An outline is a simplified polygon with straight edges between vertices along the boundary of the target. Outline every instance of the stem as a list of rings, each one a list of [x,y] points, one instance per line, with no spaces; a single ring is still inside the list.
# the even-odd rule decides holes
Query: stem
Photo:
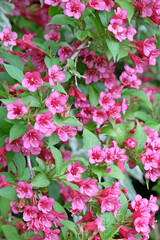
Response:
[[[82,43],[76,50],[73,54],[70,59],[74,60],[78,55],[80,51],[84,48],[88,41],[88,38],[86,38]],[[64,67],[63,70],[66,71],[68,70],[69,66],[68,62]]]
[[[30,155],[27,156],[27,161],[30,174],[31,180],[35,179],[34,178],[34,174],[32,168],[31,162]]]

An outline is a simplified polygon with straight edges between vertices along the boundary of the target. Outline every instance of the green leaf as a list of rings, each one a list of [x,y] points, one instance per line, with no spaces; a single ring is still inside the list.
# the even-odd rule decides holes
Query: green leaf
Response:
[[[24,66],[23,62],[19,56],[12,54],[9,52],[3,49],[0,49],[0,54],[2,58],[7,60],[11,65],[16,67],[21,71],[23,72],[24,68]]]
[[[8,64],[4,64],[3,62],[3,67],[4,65],[5,69],[7,72],[12,78],[18,80],[21,84],[22,82],[23,77],[24,79],[24,74],[23,73],[20,69],[14,66]]]
[[[60,140],[57,136],[56,133],[53,132],[52,135],[47,139],[49,139],[48,142],[49,146],[52,146],[57,144],[61,141]]]
[[[58,183],[56,182],[58,181],[55,181],[51,180],[48,191],[49,191],[49,197],[54,198],[56,200],[58,200],[60,196],[60,187]]]
[[[141,111],[137,111],[133,113],[134,116],[139,119],[145,122],[145,120],[146,122],[149,116],[145,113],[146,112]]]
[[[10,186],[6,186],[8,187],[1,188],[0,191],[0,196],[1,196],[8,199],[13,201],[17,201],[17,193],[15,188]]]
[[[60,222],[64,225],[64,226],[67,232],[68,230],[74,233],[76,237],[78,233],[78,229],[76,225],[72,222],[68,220],[64,220]]]
[[[22,137],[28,130],[28,125],[24,122],[20,122],[20,123],[13,125],[13,126],[10,131],[9,135],[10,139],[10,143],[11,142],[16,139]]]
[[[54,16],[49,24],[53,24],[64,25],[70,25],[74,27],[77,25],[77,21],[76,20],[72,18],[62,14],[59,14]]]
[[[97,175],[98,177],[99,182],[101,182],[101,178],[105,176],[106,172],[106,166],[98,166],[98,167],[94,165],[91,167],[93,173]]]
[[[121,206],[122,207],[118,210],[117,215],[117,220],[118,222],[122,222],[126,219],[126,215],[128,207],[128,201],[124,193],[121,191],[121,196],[117,199],[120,200]]]
[[[7,162],[8,165],[13,159],[15,155],[16,154],[12,151],[8,151],[10,152],[7,152],[6,156]]]
[[[67,63],[68,63],[70,69],[73,70],[74,70],[74,60],[70,59],[67,59]]]
[[[3,107],[0,107],[0,130],[3,132],[8,134],[8,133],[10,129],[11,125],[5,121],[5,118],[7,118],[7,109]]]
[[[96,135],[91,132],[85,128],[84,127],[83,134],[83,140],[84,148],[87,152],[87,150],[92,148],[97,145],[101,145],[100,141],[99,140],[96,136]]]
[[[96,90],[95,88],[90,85],[87,86],[87,87],[89,91],[89,99],[91,106],[92,106],[96,107],[98,104],[99,98],[99,94]]]
[[[119,51],[120,42],[114,39],[113,40],[109,34],[107,34],[106,42],[108,47],[108,48],[112,54],[114,61],[115,63],[117,55]]]
[[[3,175],[5,175],[5,180],[10,183],[14,183],[15,182],[15,178],[11,173],[7,172],[2,172],[1,171],[0,176]]]
[[[141,90],[133,89],[126,89],[122,90],[122,96],[126,95],[138,97],[142,104],[146,107],[151,111],[152,111],[153,107],[152,108],[152,104],[149,99],[146,93]]]
[[[112,233],[113,232],[115,231],[115,218],[112,212],[106,212],[104,213],[99,215],[99,218],[103,218],[102,226],[103,225],[104,225],[106,229],[105,230],[104,232],[100,232],[100,235],[102,239],[106,239],[107,240],[110,236]]]
[[[105,126],[101,128],[101,133],[104,133],[110,136],[115,137],[117,136],[116,131],[113,127],[114,126]]]
[[[18,175],[17,177],[21,179],[23,176],[26,165],[26,160],[24,156],[23,157],[22,153],[16,153],[14,156],[13,161],[16,166],[17,172],[18,170]]]
[[[118,62],[120,59],[125,57],[128,56],[128,51],[123,48],[124,47],[120,45],[118,54],[117,59]]]
[[[41,172],[42,173],[38,173],[33,180],[31,184],[33,185],[33,187],[41,188],[49,186],[50,182],[50,181],[47,176],[47,175]]]
[[[27,106],[29,104],[30,107],[41,107],[41,105],[39,101],[40,100],[35,97],[30,95],[23,97],[21,97],[21,99],[23,102],[23,104]]]
[[[123,122],[120,124],[116,124],[116,130],[115,128],[116,132],[116,141],[120,144],[121,144],[126,140],[127,136],[126,126]]]
[[[8,213],[11,207],[10,206],[10,200],[2,197],[0,197],[0,216],[7,217],[8,215]]]
[[[115,0],[116,3],[123,9],[128,11],[128,13],[127,17],[129,21],[130,22],[134,14],[134,10],[135,10],[134,6],[127,0]]]
[[[61,169],[63,164],[63,160],[61,152],[55,147],[54,146],[50,146],[50,149],[53,156],[55,160],[55,169],[57,174],[60,174],[61,173]]]
[[[55,211],[59,213],[63,212],[66,213],[65,209],[63,208],[61,204],[56,201],[55,202],[53,206]]]
[[[111,172],[109,173],[105,173],[105,177],[113,177],[120,180],[125,180],[124,174],[122,173],[121,169],[114,165],[109,165],[107,166],[111,168]]]
[[[47,55],[44,60],[45,64],[46,64],[47,68],[51,68],[54,64],[57,64],[58,65],[60,61],[60,58],[49,58]]]
[[[7,238],[7,240],[22,240],[21,236],[19,235],[15,227],[14,227],[10,225],[2,225],[1,227],[3,232]]]
[[[38,164],[41,170],[44,171],[47,165],[46,164],[43,160],[37,157],[36,160],[36,161]]]
[[[143,128],[137,120],[137,125],[136,130],[134,134],[134,137],[137,142],[137,145],[134,150],[138,153],[142,152],[143,149],[146,143],[147,137],[145,130]]]
[[[76,37],[81,41],[82,41],[88,36],[89,30],[80,30],[76,33]]]
[[[0,11],[1,11],[6,14],[12,13],[10,12],[15,8],[14,4],[8,2],[4,0],[1,0],[0,3]]]
[[[78,119],[73,116],[68,116],[68,117],[64,119],[63,124],[69,126],[82,126],[83,125]]]

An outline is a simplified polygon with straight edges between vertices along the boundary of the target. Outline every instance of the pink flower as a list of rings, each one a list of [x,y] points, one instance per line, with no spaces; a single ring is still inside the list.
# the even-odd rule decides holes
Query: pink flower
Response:
[[[5,147],[1,147],[0,150],[0,164],[4,167],[8,166],[7,165],[7,161],[6,157],[7,151],[6,152]]]
[[[30,129],[22,138],[23,142],[23,146],[27,149],[38,148],[42,146],[43,144],[42,140],[44,136],[45,135],[38,130],[34,129]]]
[[[108,116],[105,110],[101,109],[99,110],[95,110],[93,113],[93,121],[101,125],[108,119]]]
[[[69,187],[71,194],[72,199],[72,203],[70,211],[74,214],[76,215],[78,212],[82,212],[85,207],[85,202],[88,202],[90,199],[90,197],[86,195],[82,194],[79,192],[72,189],[70,188],[72,187]]]
[[[63,62],[64,62],[69,58],[71,57],[75,49],[73,45],[72,48],[70,48],[66,46],[61,46],[58,51],[58,56],[60,57],[60,61]]]
[[[22,82],[23,87],[27,88],[29,91],[34,92],[38,89],[38,88],[43,86],[43,79],[42,81],[41,76],[39,72],[35,71],[34,72],[30,73],[32,72],[28,72],[25,74],[23,79]]]
[[[8,186],[13,186],[9,184],[5,179],[5,175],[2,174],[0,177],[0,188],[2,188]]]
[[[95,67],[100,73],[104,73],[105,72],[108,65],[108,61],[106,55],[104,54],[102,55],[101,55],[96,58]]]
[[[76,136],[77,132],[76,128],[73,126],[67,126],[65,125],[61,127],[59,126],[57,126],[56,131],[55,131],[57,135],[62,142],[64,142],[68,141],[69,137],[71,138]]]
[[[138,217],[140,218],[136,218],[134,222],[135,230],[139,233],[149,233],[151,231],[148,225],[149,223],[149,219],[145,217]]]
[[[128,147],[130,148],[134,148],[138,145],[137,144],[136,140],[132,137],[128,137],[123,144],[123,145]]]
[[[96,184],[97,180],[98,179],[92,179],[92,180],[88,178],[86,179],[82,182],[80,182],[80,189],[81,193],[91,197],[99,192],[99,189]]]
[[[14,214],[18,214],[19,212],[17,209],[17,204],[19,203],[12,201],[10,202],[11,210]]]
[[[18,36],[16,32],[12,32],[10,28],[9,27],[5,27],[1,33],[0,31],[0,39],[6,47],[10,45],[12,46],[16,46],[16,40]]]
[[[68,163],[67,171],[68,169],[66,176],[67,181],[72,182],[72,181],[76,182],[80,182],[81,180],[81,173],[86,171],[86,168],[81,166],[80,167],[80,162],[75,162],[74,164],[70,163],[69,165]]]
[[[83,75],[85,78],[85,82],[86,84],[90,84],[92,82],[98,82],[99,78],[99,73],[97,72],[92,68],[88,69],[86,73]]]
[[[99,163],[104,161],[106,156],[105,150],[104,152],[99,145],[96,145],[93,149],[89,149],[87,152],[89,159],[90,163]]]
[[[67,102],[68,97],[66,95],[62,94],[61,94],[57,91],[56,90],[52,92],[50,96],[46,101],[46,105],[48,108],[51,113],[52,111],[52,114],[59,113],[63,112],[65,109],[65,105]]]
[[[9,119],[21,119],[23,115],[24,115],[29,112],[28,111],[28,110],[26,106],[24,106],[22,100],[18,98],[19,99],[17,99],[12,103],[7,104],[7,112],[8,110],[7,117]]]
[[[16,139],[9,143],[9,138],[8,136],[5,140],[5,147],[6,151],[12,151],[16,153],[22,152],[21,151],[21,150],[23,142],[21,138]]]
[[[135,66],[135,70],[139,73],[143,73],[145,68],[148,67],[149,64],[148,59],[141,58],[138,56],[134,54],[131,54],[129,51],[129,55],[131,59]]]
[[[48,231],[45,231],[45,236],[44,240],[59,240],[59,235],[57,234],[60,234],[60,230],[58,229],[50,230],[49,228]]]
[[[37,218],[38,210],[39,209],[35,206],[31,206],[27,205],[27,207],[26,205],[23,213],[23,220],[27,222],[33,220],[31,219]]]
[[[135,28],[133,28],[132,23],[127,29],[126,37],[129,41],[133,41],[133,37],[137,32]]]
[[[102,225],[103,219],[104,218],[101,218],[97,217],[95,221],[91,222],[89,222],[82,228],[85,230],[93,231],[98,230],[100,232],[104,232],[106,228]]]
[[[64,13],[68,16],[70,17],[74,17],[75,19],[79,19],[81,17],[81,13],[85,10],[85,4],[82,3],[78,0],[71,0],[68,2],[67,3],[65,7]]]
[[[113,0],[103,0],[105,4],[105,9],[104,10],[108,12],[112,11],[111,10],[111,9],[115,4]]]
[[[56,5],[60,4],[60,0],[44,0],[44,3],[48,5],[54,6],[58,6]]]
[[[45,33],[44,38],[47,40],[51,40],[57,43],[59,43],[60,37],[61,37],[60,33],[53,30],[51,30],[46,34]]]
[[[95,9],[96,10],[103,10],[101,11],[105,10],[105,8],[106,6],[104,1],[102,0],[89,0],[89,5],[90,7]]]
[[[49,81],[50,85],[52,86],[56,86],[58,81],[59,82],[60,82],[64,80],[66,76],[63,72],[59,71],[59,67],[55,64],[50,68],[48,69]]]
[[[51,211],[52,209],[53,204],[54,206],[55,200],[52,198],[48,198],[45,196],[43,196],[43,198],[42,196],[38,202],[38,209],[44,213],[47,213]]]
[[[112,96],[111,93],[109,93],[101,92],[100,95],[99,103],[101,107],[102,106],[107,112],[110,108],[110,107],[114,105],[115,101],[114,101]]]
[[[51,136],[52,134],[56,129],[56,124],[55,126],[53,119],[52,121],[52,116],[53,116],[51,112],[44,112],[46,113],[38,114],[36,117],[36,121],[34,127],[34,129],[36,129],[40,131],[48,136]]]
[[[155,197],[152,195],[151,194],[149,201],[148,200],[148,205],[151,211],[154,212],[158,211],[159,207],[156,203],[157,201],[157,197]]]
[[[83,60],[83,64],[84,62],[86,64],[88,68],[93,68],[94,64],[96,60],[97,55],[96,54],[94,51],[89,51],[91,52],[88,52],[85,56]]]
[[[32,186],[31,184],[28,184],[24,182],[19,182],[18,181],[16,190],[18,194],[17,195],[18,198],[24,198],[24,197],[28,198],[32,198],[33,195]]]

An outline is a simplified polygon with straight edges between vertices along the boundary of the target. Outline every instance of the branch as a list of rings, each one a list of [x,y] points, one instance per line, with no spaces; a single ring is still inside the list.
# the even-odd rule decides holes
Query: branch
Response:
[[[80,51],[84,48],[88,41],[88,39],[87,37],[75,51],[71,57],[70,59],[73,60],[77,57]],[[68,62],[63,68],[64,71],[67,71],[69,67],[69,66]]]
[[[34,178],[34,174],[32,168],[30,157],[30,155],[27,156],[27,161],[30,174],[31,180],[35,179]]]

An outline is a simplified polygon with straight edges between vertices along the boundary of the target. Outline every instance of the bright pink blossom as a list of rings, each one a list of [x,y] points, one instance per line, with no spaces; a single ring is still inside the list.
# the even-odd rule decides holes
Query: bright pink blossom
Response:
[[[7,104],[7,112],[8,110],[7,117],[9,119],[21,119],[23,115],[24,115],[29,112],[28,111],[28,110],[26,106],[24,106],[22,100],[18,98],[19,99],[17,99],[12,103]]]
[[[38,130],[36,129],[31,129],[22,137],[23,143],[23,145],[25,148],[31,150],[29,149],[41,147],[43,144],[42,140],[44,136],[45,135]]]
[[[90,7],[95,9],[96,10],[103,10],[101,11],[105,10],[105,8],[106,6],[104,1],[102,0],[89,0],[89,5]]]
[[[55,200],[52,198],[48,198],[45,196],[43,196],[43,198],[42,196],[38,202],[38,209],[44,213],[47,213],[51,211],[52,209],[53,204],[54,206]]]
[[[48,231],[45,231],[45,235],[44,240],[59,240],[59,237],[60,231],[61,230],[57,229],[52,230],[48,229]]]
[[[32,72],[27,72],[24,76],[23,80],[22,78],[22,83],[23,87],[27,88],[29,91],[34,92],[40,87],[43,86],[43,80],[42,80],[39,72],[35,71],[34,72],[30,73]]]
[[[128,137],[123,144],[123,145],[128,147],[131,148],[135,148],[137,145],[137,141],[132,137]]]
[[[91,222],[89,222],[82,228],[85,230],[94,231],[98,230],[98,232],[104,232],[106,228],[102,225],[103,219],[104,218],[101,218],[97,217],[95,221]]]
[[[95,110],[93,113],[93,121],[101,125],[108,119],[108,116],[105,110],[103,109],[99,109],[101,110]]]
[[[61,94],[57,91],[55,89],[55,92],[54,90],[46,101],[46,105],[48,108],[51,113],[52,111],[53,116],[56,113],[60,113],[64,111],[65,109],[65,105],[67,102],[68,97],[66,95],[62,94]]]
[[[16,46],[16,40],[18,36],[16,32],[12,32],[10,28],[9,27],[5,27],[1,33],[0,31],[0,39],[6,47],[10,45],[12,46]]]
[[[57,135],[62,142],[64,142],[68,141],[69,137],[71,138],[76,136],[77,132],[76,128],[73,126],[69,126],[65,125],[61,127],[59,126],[58,125],[55,131]]]
[[[53,120],[52,119],[53,116],[51,112],[44,112],[46,113],[38,114],[36,117],[36,121],[34,127],[34,129],[36,129],[40,131],[48,136],[51,136],[52,134],[56,129],[56,125],[55,125]]]
[[[1,147],[0,150],[0,164],[4,167],[8,166],[7,165],[7,161],[6,157],[7,151],[6,152],[5,147]]]
[[[115,101],[114,101],[112,96],[111,93],[109,93],[101,92],[100,95],[99,103],[101,107],[102,106],[107,112],[110,108],[110,107],[114,105]]]
[[[51,68],[48,69],[49,81],[50,85],[52,86],[56,86],[58,81],[59,82],[60,82],[64,80],[66,76],[63,72],[59,71],[59,69],[58,65],[54,64]]]
[[[9,142],[9,138],[8,136],[5,140],[5,148],[8,153],[8,151],[12,151],[16,153],[22,152],[21,151],[22,145],[23,143],[22,138],[20,138],[16,139],[11,142]]]
[[[26,197],[27,198],[31,198],[33,196],[32,185],[30,184],[28,184],[24,182],[19,182],[18,181],[16,190],[18,194],[17,195],[18,198],[22,198]]]
[[[60,5],[60,0],[44,0],[44,3],[48,5],[53,6],[53,7],[58,5],[59,3]]]
[[[91,197],[99,192],[99,189],[96,184],[97,183],[97,179],[92,179],[92,180],[88,178],[86,179],[82,182],[79,183],[80,187],[80,189],[81,193]]]
[[[73,163],[69,163],[67,169],[68,170],[66,176],[67,181],[72,182],[72,181],[76,182],[80,182],[81,180],[81,173],[86,171],[86,168],[81,166],[80,167],[80,162],[74,162],[76,163],[71,164]]]
[[[58,51],[58,56],[60,57],[60,61],[63,62],[64,62],[69,58],[71,57],[75,49],[74,46],[70,47],[65,46],[61,46]]]
[[[53,30],[51,30],[46,34],[45,33],[44,38],[47,40],[51,40],[57,43],[59,43],[60,37],[61,37],[60,33]]]
[[[85,10],[85,4],[82,3],[78,0],[69,0],[71,1],[67,2],[65,7],[64,14],[65,14],[70,17],[74,17],[75,19],[79,19],[81,17],[81,13]]]
[[[26,205],[23,213],[23,220],[27,222],[33,220],[31,219],[37,218],[38,210],[39,209],[35,206],[32,206]]]
[[[96,60],[97,55],[96,54],[94,51],[89,51],[91,52],[88,52],[85,56],[83,60],[83,64],[84,62],[86,64],[88,68],[93,68],[94,64]]]
[[[97,145],[93,148],[88,150],[87,152],[89,159],[90,163],[94,164],[95,163],[100,163],[104,161],[106,156],[106,154],[104,150],[102,150],[100,146]]]

